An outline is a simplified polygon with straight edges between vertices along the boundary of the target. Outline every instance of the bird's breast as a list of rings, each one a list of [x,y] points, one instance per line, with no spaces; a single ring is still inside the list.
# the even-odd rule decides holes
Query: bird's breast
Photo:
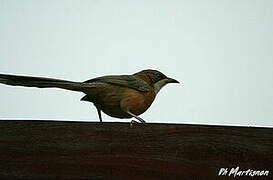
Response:
[[[144,92],[139,91],[129,88],[124,87],[120,87],[108,84],[108,85],[98,88],[90,89],[87,93],[91,98],[90,102],[91,101],[95,104],[99,104],[101,108],[102,111],[106,114],[113,117],[122,118],[131,118],[132,116],[125,112],[128,110],[132,113],[136,115],[140,115],[148,109],[152,103],[155,97],[155,92],[151,89],[150,91]]]
[[[120,105],[123,110],[128,110],[132,113],[136,115],[139,115],[145,112],[151,105],[155,98],[155,92],[152,90],[151,90],[147,92],[142,92],[131,89],[126,89],[125,93]]]

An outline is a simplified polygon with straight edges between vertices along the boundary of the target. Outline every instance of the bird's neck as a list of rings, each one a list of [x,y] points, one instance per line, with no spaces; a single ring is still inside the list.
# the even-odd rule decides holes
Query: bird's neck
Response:
[[[142,72],[134,74],[134,76],[143,80],[149,84],[154,90],[155,94],[157,94],[162,88],[163,87],[168,83],[167,80],[168,79],[163,79],[154,83],[154,81],[151,76],[150,76],[146,73],[140,73]]]
[[[135,73],[134,76],[143,80],[146,82],[151,86],[153,86],[153,82],[149,75],[145,74],[147,73],[138,72],[140,73]]]

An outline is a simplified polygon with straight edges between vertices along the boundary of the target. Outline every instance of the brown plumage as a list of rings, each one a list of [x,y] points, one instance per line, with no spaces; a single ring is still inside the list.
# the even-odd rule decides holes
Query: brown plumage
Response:
[[[160,89],[168,83],[179,83],[176,79],[169,78],[159,71],[153,70],[144,70],[132,75],[118,75],[104,76],[92,79],[82,82],[77,82],[55,79],[38,77],[22,76],[14,75],[0,74],[0,83],[16,86],[22,86],[44,88],[60,88],[69,90],[82,92],[86,94],[81,100],[84,101],[88,101],[93,103],[97,109],[100,121],[102,122],[101,111],[112,117],[121,118],[130,118],[134,117],[144,124],[146,122],[138,116],[146,111],[151,105]]]

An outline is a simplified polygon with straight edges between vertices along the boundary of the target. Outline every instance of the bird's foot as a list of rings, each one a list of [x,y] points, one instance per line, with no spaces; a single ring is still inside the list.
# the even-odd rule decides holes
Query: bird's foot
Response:
[[[134,120],[131,120],[130,125],[131,129],[133,126],[133,124],[138,124],[138,122]]]
[[[141,120],[138,119],[141,122],[135,121],[135,120],[131,120],[131,122],[130,122],[130,127],[133,127],[134,124],[139,124],[140,123],[140,124],[145,124],[146,122],[143,119],[140,118]],[[142,120],[142,121],[141,120]]]

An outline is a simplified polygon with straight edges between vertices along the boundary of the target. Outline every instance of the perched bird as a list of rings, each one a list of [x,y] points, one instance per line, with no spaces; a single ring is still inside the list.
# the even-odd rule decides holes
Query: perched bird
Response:
[[[58,88],[75,91],[83,92],[86,95],[80,101],[88,101],[93,103],[97,110],[100,121],[101,123],[102,121],[101,111],[112,117],[121,118],[130,118],[134,117],[142,123],[146,122],[138,116],[145,112],[150,106],[154,100],[155,97],[162,87],[169,83],[180,83],[176,80],[168,77],[162,73],[156,70],[144,70],[131,75],[112,75],[99,77],[82,82],[76,82],[57,79],[39,77],[23,76],[3,74],[0,74],[0,83],[15,86],[22,86],[44,88]]]

